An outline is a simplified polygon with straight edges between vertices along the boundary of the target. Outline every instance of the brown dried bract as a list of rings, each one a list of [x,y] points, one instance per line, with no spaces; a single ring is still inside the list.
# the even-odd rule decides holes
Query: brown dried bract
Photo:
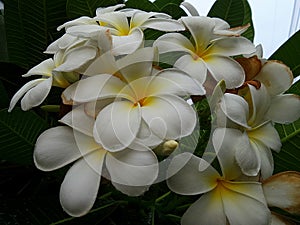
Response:
[[[262,67],[262,63],[261,62],[257,57],[258,56],[252,56],[254,57],[246,58],[237,58],[236,60],[243,68],[245,72],[246,77],[246,81],[249,81],[253,79],[260,71]]]

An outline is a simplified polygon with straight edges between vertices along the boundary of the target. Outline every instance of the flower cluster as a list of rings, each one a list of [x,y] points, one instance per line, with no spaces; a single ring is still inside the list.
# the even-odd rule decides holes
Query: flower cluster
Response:
[[[280,62],[264,60],[251,41],[241,35],[249,26],[232,28],[222,19],[193,15],[174,20],[168,14],[124,8],[125,4],[104,8],[98,8],[95,17],[81,17],[62,25],[57,29],[65,29],[65,34],[47,47],[45,53],[52,54],[53,58],[45,60],[30,70],[24,76],[38,75],[42,76],[25,84],[12,98],[9,111],[13,109],[20,98],[22,110],[27,110],[42,104],[49,94],[52,86],[63,88],[61,99],[62,104],[73,108],[58,121],[63,125],[45,130],[37,139],[34,154],[34,161],[37,168],[46,171],[51,171],[72,163],[61,185],[60,200],[63,209],[72,216],[82,216],[89,212],[96,199],[102,176],[110,180],[116,189],[130,196],[140,196],[153,184],[159,181],[160,166],[157,154],[171,153],[180,148],[180,140],[192,134],[198,122],[197,112],[190,102],[191,96],[207,97],[213,114],[213,123],[210,148],[221,168],[218,172],[204,155],[200,158],[192,153],[178,151],[170,156],[171,162],[165,171],[168,187],[177,194],[190,195],[202,194],[199,200],[192,204],[182,218],[182,225],[203,224],[269,224],[272,218],[268,205],[284,208],[292,208],[297,204],[296,197],[288,198],[284,204],[275,198],[272,192],[276,186],[284,193],[294,192],[299,185],[299,175],[291,174],[297,181],[293,186],[287,177],[288,185],[278,185],[287,174],[271,178],[274,170],[272,150],[279,152],[282,144],[273,123],[290,123],[300,118],[300,97],[290,94],[284,94],[292,84],[293,77],[289,68]],[[165,32],[153,41],[145,40],[144,30],[148,28]],[[174,64],[163,67],[161,63],[168,64],[168,60],[160,62],[160,56],[171,54],[180,52]]]

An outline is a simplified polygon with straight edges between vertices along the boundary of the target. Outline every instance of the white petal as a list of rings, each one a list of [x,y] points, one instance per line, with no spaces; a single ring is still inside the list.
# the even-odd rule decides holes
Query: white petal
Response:
[[[55,67],[53,59],[49,59],[45,60],[31,69],[25,74],[24,73],[23,77],[27,77],[33,75],[40,75],[49,77],[52,76],[52,71]]]
[[[92,207],[96,199],[100,183],[101,174],[105,151],[101,152],[97,151],[93,153],[86,156],[82,159],[77,162],[70,168],[65,177],[60,189],[60,201],[63,208],[69,215],[77,217],[85,215]]]
[[[115,100],[115,98],[107,98],[96,101],[90,102],[84,104],[84,110],[85,112],[88,116],[94,118],[95,120],[100,111],[108,105],[114,102]]]
[[[187,2],[183,2],[179,5],[185,7],[182,9],[186,9],[185,11],[187,10],[191,16],[199,16],[199,14],[197,10],[191,3]]]
[[[81,157],[91,151],[96,149],[93,143],[93,139],[85,135],[79,133],[76,135],[77,137],[81,136],[82,144],[81,149],[79,149],[78,143],[75,138],[74,134],[71,128],[64,126],[58,126],[60,127],[51,128],[43,132],[38,138],[35,145],[34,154],[34,161],[37,168],[44,171],[49,171],[54,170],[60,168]],[[84,141],[87,144],[83,144],[83,139]]]
[[[224,182],[226,186],[222,191],[222,196],[223,204],[226,216],[230,224],[241,224],[246,225],[261,224],[269,224],[271,217],[270,212],[264,200],[263,192],[260,183],[247,183],[243,184],[239,183],[233,183],[229,184]]]
[[[299,193],[300,185],[300,173],[295,171],[288,171],[276,174],[263,182],[263,188],[266,199],[269,206],[273,207],[277,207],[285,210],[289,212],[289,213],[298,214],[300,213],[300,191]]]
[[[31,89],[36,86],[40,83],[46,80],[43,78],[40,79],[36,79],[28,82],[18,90],[12,98],[10,102],[10,103],[9,107],[8,112],[11,112],[12,110],[15,106],[21,97],[27,92]]]
[[[149,127],[143,119],[142,118],[140,129],[137,135],[137,138],[139,142],[143,144],[152,148],[153,147],[155,147],[160,144],[163,140],[157,136],[151,131]]]
[[[241,137],[240,137],[238,146],[239,146],[236,150],[236,160],[241,168],[243,173],[248,176],[257,176],[261,168],[261,163],[260,154],[261,148],[259,152],[258,148],[259,146],[256,147],[256,143],[250,142],[249,138],[246,132],[245,131]]]
[[[273,126],[272,123],[268,123],[258,128],[251,131],[248,131],[248,135],[251,140],[256,140],[261,142],[268,147],[278,152],[279,152],[281,148],[281,144],[280,137],[277,131]]]
[[[186,136],[192,133],[195,127],[196,123],[196,113],[194,109],[185,101],[178,97],[174,95],[161,95],[163,96],[148,97],[145,104],[141,108],[142,116],[145,121],[148,125],[154,134],[163,139],[170,139],[175,140],[182,137]]]
[[[176,31],[182,31],[185,29],[183,25],[179,22],[175,20],[166,19],[160,18],[153,18],[149,19],[144,23],[140,26],[143,28],[149,28],[153,29],[167,32]]]
[[[177,51],[181,51],[191,53],[195,52],[195,49],[190,40],[183,35],[178,33],[168,33],[170,34],[165,34],[161,36],[154,41],[153,46],[158,48],[159,52],[159,53],[163,53]]]
[[[227,38],[224,38],[214,41],[210,48],[206,51],[210,52],[206,54],[215,54],[225,56],[234,56],[244,54],[250,54],[256,51],[255,47],[252,42],[251,42],[247,39],[243,37],[231,37]]]
[[[64,62],[56,68],[55,67],[55,71],[59,71],[68,72],[76,70],[80,68],[91,60],[95,58],[97,53],[97,49],[95,47],[89,46],[83,46],[72,49],[71,51],[68,51],[64,57]]]
[[[122,12],[112,12],[108,13],[102,14],[97,17],[97,20],[101,22],[107,23],[110,28],[112,26],[119,31],[120,35],[124,35],[128,34],[129,30],[129,25],[128,23],[126,14]]]
[[[224,80],[228,89],[239,87],[244,83],[245,77],[245,73],[242,67],[234,60],[230,58],[225,56],[215,55],[208,55],[204,57],[203,58],[203,59],[207,67],[211,74],[215,79],[217,81]]]
[[[97,24],[97,22],[93,19],[89,17],[85,16],[81,16],[83,17],[80,17],[71,21],[69,21],[65,23],[57,28],[58,31],[64,28],[67,29],[70,27],[76,26],[78,25],[82,25]]]
[[[85,106],[83,105],[81,105],[75,108],[74,108],[61,119],[59,121],[63,123],[80,132],[89,136],[93,136],[93,128],[95,120],[95,119],[89,116],[85,113]]]
[[[94,130],[94,134],[95,140],[99,143],[106,149],[113,152],[121,150],[127,148],[133,141],[136,137],[140,126],[141,121],[141,117],[140,110],[139,106],[134,106],[132,102],[126,101],[116,101],[101,110],[97,117],[95,124]]]
[[[151,74],[152,68],[152,64],[154,60],[154,48],[150,47],[146,47],[146,48],[139,49],[135,51],[135,52],[124,57],[120,59],[116,62],[117,66],[120,71],[122,75],[128,83],[139,78],[148,76]]]
[[[227,180],[231,180],[235,179],[241,175],[241,171],[239,166],[236,160],[236,157],[237,151],[240,151],[241,144],[243,135],[241,131],[237,129],[225,128],[217,128],[213,133],[212,140],[214,148],[217,154],[218,158],[222,171],[223,175]]]
[[[197,225],[201,224],[210,225],[225,225],[227,224],[221,196],[219,191],[215,190],[212,191],[203,195],[194,203],[189,207],[182,217],[181,222],[182,225]]]
[[[96,9],[96,15],[98,16],[102,14],[112,12],[120,8],[126,7],[125,6],[125,4],[119,4],[115,5],[106,7],[100,7]]]
[[[44,53],[51,54],[55,54],[57,51],[66,49],[68,47],[71,45],[85,41],[85,40],[81,39],[83,40],[78,39],[78,37],[66,33],[58,39],[51,43],[44,52]]]
[[[112,51],[115,56],[127,54],[131,54],[132,53],[142,46],[144,39],[144,35],[140,28],[137,28],[133,30],[128,35],[120,36],[113,35],[112,38],[112,45],[113,43]]]
[[[167,173],[168,173],[167,177],[171,177],[167,181],[168,187],[174,192],[184,195],[194,195],[208,192],[217,186],[217,180],[220,176],[217,171],[204,160],[190,153],[186,152],[175,156],[172,160],[169,166]],[[208,167],[203,171],[199,171],[200,164],[204,164]]]
[[[271,104],[266,116],[268,118],[277,123],[285,124],[293,122],[297,120],[300,116],[300,97],[297,95],[289,94],[286,94],[282,95],[274,96],[271,100]]]
[[[220,105],[222,110],[229,119],[238,124],[246,128],[248,128],[247,121],[249,115],[249,111],[248,104],[243,98],[237,95],[233,94],[225,93],[221,101]]]
[[[191,78],[184,73],[176,69],[164,69],[159,72],[155,75],[154,79],[152,79],[150,84],[147,87],[147,91],[150,95],[171,94],[182,96],[197,95],[204,95],[205,93],[203,86],[194,79]]]
[[[92,24],[90,25],[78,25],[67,28],[66,33],[71,35],[80,37],[89,38],[97,37],[100,32],[104,30],[105,31],[108,29],[97,24]]]
[[[175,62],[174,67],[175,67],[185,72],[190,76],[196,80],[201,84],[202,84],[205,82],[207,74],[207,69],[206,65],[202,59],[200,58],[196,60],[190,55],[185,55],[181,57]]]
[[[119,152],[113,153],[108,153],[106,159],[106,167],[110,175],[110,179],[115,183],[122,184],[120,185],[135,186],[139,187],[151,185],[156,179],[158,174],[158,162],[155,154],[148,148],[139,144],[138,149],[131,149],[129,148]]]
[[[62,95],[64,100],[68,102],[69,101],[73,100],[76,102],[86,102],[95,101],[102,98],[110,98],[115,97],[121,94],[121,91],[125,84],[118,78],[114,76],[107,74],[102,74],[100,75],[94,76],[83,79],[71,85],[66,89],[64,91]]]
[[[191,33],[196,45],[196,48],[197,52],[202,52],[206,49],[210,42],[213,34],[213,31],[215,23],[211,18],[202,16],[196,16],[194,17],[182,17],[181,19],[184,24],[190,32]]]
[[[84,75],[91,76],[97,75],[100,74],[109,74],[113,75],[113,74],[117,73],[118,69],[114,56],[110,53],[112,52],[106,52],[94,60],[89,66],[84,73]]]
[[[265,63],[262,68],[258,75],[254,78],[257,80],[262,82],[267,88],[270,95],[277,95],[282,93],[289,89],[292,84],[293,80],[293,75],[291,71],[287,66],[280,62],[276,61],[272,61],[270,60]]]
[[[51,77],[49,77],[49,78],[37,84],[36,86],[29,90],[27,92],[24,96],[21,101],[21,106],[22,110],[26,111],[32,108],[33,107],[40,105],[46,98],[51,90],[53,78]]]

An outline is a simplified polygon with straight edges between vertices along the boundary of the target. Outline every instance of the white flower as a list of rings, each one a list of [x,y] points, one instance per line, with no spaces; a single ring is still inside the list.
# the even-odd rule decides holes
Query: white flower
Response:
[[[222,146],[218,153],[218,157],[222,171],[222,175],[204,160],[195,156],[190,153],[184,153],[174,157],[167,172],[174,174],[167,181],[168,187],[176,193],[183,195],[194,195],[203,194],[200,198],[190,206],[181,218],[181,225],[196,225],[200,224],[211,225],[224,225],[228,224],[233,225],[253,225],[251,224],[264,225],[269,224],[270,218],[270,212],[266,204],[261,184],[262,183],[250,181],[244,181],[237,179],[240,175],[240,171],[236,163],[234,163],[234,152],[230,151],[230,146],[221,143]]]
[[[122,65],[118,75],[104,74],[95,75],[82,80],[68,87],[63,93],[64,102],[84,103],[98,101],[101,106],[98,111],[96,103],[96,109],[99,113],[95,122],[94,133],[95,140],[106,149],[112,151],[118,151],[127,147],[138,138],[144,144],[152,147],[159,144],[165,140],[175,140],[188,135],[192,132],[196,124],[196,111],[182,98],[192,94],[201,95],[205,93],[202,87],[197,84],[194,80],[182,72],[174,69],[164,70],[152,76],[152,62],[154,55],[154,48],[144,48],[139,50],[133,54],[125,57],[118,61],[118,65]],[[104,108],[100,101],[110,101]],[[90,66],[102,66],[95,62]],[[93,72],[98,70],[88,68]],[[89,112],[90,115],[94,115],[94,112]]]
[[[126,148],[122,151],[114,153],[108,151],[95,142],[91,132],[93,128],[94,119],[86,115],[83,109],[83,105],[74,109],[60,121],[73,127],[63,126],[51,128],[42,133],[37,140],[34,152],[34,160],[36,167],[44,171],[49,171],[57,169],[74,162],[74,163],[68,171],[61,185],[60,192],[60,201],[63,208],[67,213],[73,216],[81,216],[87,213],[92,207],[96,199],[98,191],[100,185],[101,175],[104,175],[104,170],[108,171],[106,178],[110,179],[112,183],[117,189],[126,194],[132,196],[142,195],[155,180],[158,174],[158,163],[155,154],[146,146],[136,143]]]
[[[128,54],[132,53],[142,46],[144,41],[144,37],[143,30],[149,28],[164,31],[177,31],[184,30],[184,26],[179,22],[175,20],[171,19],[169,15],[161,13],[151,12],[146,12],[139,10],[128,9],[123,11],[117,11],[100,13],[93,19],[99,23],[87,25],[87,24],[82,25],[74,23],[67,28],[66,32],[70,34],[79,36],[84,37],[92,37],[97,36],[98,32],[102,30],[109,30],[112,35],[113,51],[114,55]],[[128,17],[130,17],[130,21],[128,21]]]
[[[194,42],[191,41],[183,35],[178,33],[172,33],[166,34],[160,37],[154,42],[154,46],[158,47],[160,53],[172,52],[177,51],[187,53],[175,62],[174,66],[184,71],[202,84],[205,82],[208,72],[209,72],[216,81],[225,80],[227,88],[233,88],[238,87],[243,84],[245,77],[243,68],[234,60],[229,57],[247,53],[251,53],[255,51],[254,45],[248,40],[242,37],[230,37],[222,36],[222,30],[227,28],[226,23],[221,23],[219,19],[197,16],[192,17],[182,17],[181,20],[191,34]]]
[[[271,121],[266,116],[270,107],[270,98],[263,84],[259,89],[249,84],[247,87],[243,89],[243,97],[233,94],[225,93],[221,100],[220,104],[217,108],[217,123],[219,127],[213,132],[216,139],[224,139],[231,143],[231,148],[236,149],[236,160],[245,174],[249,176],[256,176],[260,170],[262,178],[264,179],[272,175],[274,165],[271,150],[280,151],[281,145],[280,137],[279,136]]]

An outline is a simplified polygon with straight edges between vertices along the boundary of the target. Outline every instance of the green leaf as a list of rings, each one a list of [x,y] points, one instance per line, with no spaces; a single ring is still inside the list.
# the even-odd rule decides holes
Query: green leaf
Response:
[[[178,6],[180,6],[180,4],[185,0],[172,0],[170,3],[170,0],[157,0],[154,2],[154,6],[155,5],[160,9],[164,8],[166,5],[170,4],[174,4]]]
[[[299,80],[291,86],[287,92],[288,93],[293,94],[300,95],[300,80]]]
[[[143,10],[148,12],[153,11],[159,11],[159,9],[156,5],[151,2],[147,0],[129,0],[125,3],[126,5],[126,7],[130,8],[134,8]]]
[[[299,30],[282,45],[279,48],[269,59],[279,60],[286,64],[288,66],[289,66],[292,71],[294,75],[294,77],[297,77],[300,73],[300,50],[299,46],[300,42],[300,30]]]
[[[0,153],[0,158],[12,162],[22,164],[32,164],[32,155],[35,142],[38,136],[41,132],[47,128],[47,125],[45,121],[32,111],[25,112],[18,108],[15,108],[10,114],[6,109],[0,110],[0,144],[1,148]]]
[[[65,1],[55,0],[33,0],[29,2],[26,0],[4,0],[5,8],[5,14],[4,12],[7,44],[8,55],[9,57],[9,62],[14,63],[26,69],[28,69],[32,67],[43,60],[48,57],[42,52],[45,50],[49,43],[53,41],[59,33],[57,33],[56,28],[66,20],[65,5]]]
[[[252,41],[253,41],[254,37],[254,29],[253,25],[252,18],[251,8],[247,0],[217,0],[209,11],[208,16],[213,17],[217,17],[222,19],[228,22],[231,27],[235,27],[250,24],[250,26],[246,32],[242,34],[245,37]]]
[[[172,3],[170,3],[164,6],[164,7],[160,9],[161,12],[169,14],[169,15],[173,17],[171,18],[178,19],[183,16],[186,16],[186,14],[184,10],[177,5]]]
[[[7,50],[6,35],[5,28],[4,17],[1,9],[0,18],[0,61],[5,62],[9,61],[8,60],[8,54]]]
[[[96,9],[99,7],[105,7],[121,3],[123,3],[123,1],[119,0],[68,0],[66,6],[67,11],[67,15],[71,18],[76,18],[81,16],[85,16],[94,17],[96,14]]]
[[[286,125],[280,124],[276,124],[275,127],[277,130],[279,134],[281,139],[282,145],[281,151],[278,153],[274,153],[275,173],[283,171],[290,170],[300,171],[300,119],[299,119],[293,123]]]

